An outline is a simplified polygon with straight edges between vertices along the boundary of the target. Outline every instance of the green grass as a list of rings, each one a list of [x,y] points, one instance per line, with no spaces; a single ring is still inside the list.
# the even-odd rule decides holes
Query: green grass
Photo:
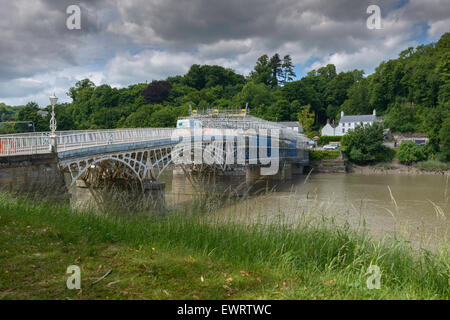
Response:
[[[437,160],[428,160],[426,161],[419,162],[414,165],[414,166],[421,170],[426,171],[431,171],[442,172],[450,170],[450,163],[446,162],[442,162]]]
[[[348,226],[338,226],[323,218],[312,219],[305,216],[298,225],[258,223],[245,223],[240,220],[186,212],[170,213],[164,219],[139,216],[133,219],[73,211],[67,206],[13,198],[6,194],[0,194],[0,299],[259,299],[449,299],[449,267],[448,250],[444,247],[440,251],[414,250],[404,241],[375,241],[363,232],[351,231]],[[67,290],[65,269],[72,264],[80,265],[82,275],[82,291]],[[367,268],[372,264],[381,267],[381,290],[370,290],[366,288]],[[95,285],[90,284],[112,268],[112,274]]]

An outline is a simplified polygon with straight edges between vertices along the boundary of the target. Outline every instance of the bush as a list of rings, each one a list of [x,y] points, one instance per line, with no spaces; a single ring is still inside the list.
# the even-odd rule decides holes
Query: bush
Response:
[[[416,144],[415,142],[411,141],[404,141],[400,146],[398,150],[397,157],[400,162],[406,164],[411,164],[414,162],[422,161],[427,159],[427,157],[424,148]]]
[[[338,158],[340,155],[340,151],[338,150],[309,150],[309,159],[312,160],[316,160],[333,159]]]
[[[374,163],[382,161],[386,161],[394,154],[387,147],[382,144],[384,139],[383,128],[379,123],[373,123],[372,125],[358,126],[353,130],[350,131],[342,137],[341,142],[342,151],[347,155],[350,161],[360,164]]]
[[[395,149],[390,148],[384,145],[383,144],[380,150],[380,151],[375,154],[375,158],[380,162],[390,162],[395,158],[396,154],[397,153]]]
[[[330,143],[331,142],[337,142],[341,141],[342,137],[343,136],[321,136],[319,140],[318,141],[318,145],[325,145]]]

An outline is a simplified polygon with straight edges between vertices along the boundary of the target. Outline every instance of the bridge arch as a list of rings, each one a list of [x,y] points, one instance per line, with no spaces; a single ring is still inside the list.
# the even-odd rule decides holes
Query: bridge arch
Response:
[[[147,177],[157,180],[170,164],[174,163],[179,165],[176,160],[180,158],[185,151],[182,144],[177,147],[171,147],[146,150],[141,150],[130,152],[122,152],[87,158],[68,161],[63,162],[61,166],[69,171],[72,180],[70,186],[74,185],[76,181],[82,177],[94,165],[107,161],[118,162],[126,166],[142,185],[143,180]],[[215,159],[212,165],[223,164],[221,168],[224,171],[225,165],[226,150],[223,151],[224,157],[217,154],[213,154],[209,148],[194,146],[190,148],[190,152],[200,151],[203,157],[205,153],[209,155],[211,159]],[[156,169],[157,173],[152,172]]]

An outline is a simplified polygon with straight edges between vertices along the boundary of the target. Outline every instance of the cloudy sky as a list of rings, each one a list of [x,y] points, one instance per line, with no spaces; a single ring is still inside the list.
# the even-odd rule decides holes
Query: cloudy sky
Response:
[[[362,69],[369,75],[382,60],[398,57],[399,52],[408,47],[437,40],[444,33],[450,30],[450,0],[193,0],[87,0],[83,1],[63,0],[0,0],[0,101],[10,105],[24,104],[35,100],[42,107],[48,104],[48,96],[54,92],[63,101],[70,101],[65,92],[79,80],[88,77],[97,85],[104,83],[119,87],[185,73],[192,64],[217,64],[247,75],[253,67],[257,58],[265,53],[270,55],[277,52],[281,55],[290,54],[295,64],[298,76],[327,63],[334,63],[339,71]],[[69,5],[79,5],[81,12],[81,30],[69,30],[65,24],[69,16],[66,12]],[[369,5],[378,5],[381,10],[381,29],[368,29],[366,22],[370,15],[366,12]]]

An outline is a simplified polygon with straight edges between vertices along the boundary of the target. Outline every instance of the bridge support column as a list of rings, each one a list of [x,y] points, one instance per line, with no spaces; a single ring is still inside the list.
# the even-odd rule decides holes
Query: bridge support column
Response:
[[[173,176],[183,176],[184,178],[185,174],[184,172],[183,169],[176,167],[174,168],[173,168],[172,172]]]
[[[269,175],[266,177],[270,180],[275,181],[279,181],[292,179],[292,165],[290,164],[282,164],[284,165],[280,165],[279,172],[273,175]]]
[[[304,172],[304,166],[303,166],[299,164],[292,164],[292,174],[295,175],[302,175]]]
[[[164,193],[165,189],[165,183],[156,181],[154,180],[146,179],[143,181],[144,195],[145,199],[147,202],[148,208],[162,213],[165,206],[165,197]]]
[[[255,183],[260,177],[260,168],[258,167],[248,167],[245,169],[246,177],[246,183],[247,185],[251,185]]]

